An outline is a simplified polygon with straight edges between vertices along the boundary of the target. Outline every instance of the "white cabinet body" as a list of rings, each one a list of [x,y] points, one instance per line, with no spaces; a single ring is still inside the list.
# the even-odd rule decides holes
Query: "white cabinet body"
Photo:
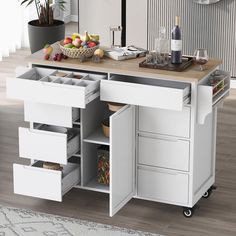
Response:
[[[18,71],[17,78],[7,80],[7,95],[11,98],[24,100],[25,104],[25,120],[31,123],[30,129],[19,128],[20,157],[40,161],[30,166],[14,165],[14,192],[20,194],[58,201],[62,201],[62,196],[73,187],[108,193],[110,198],[110,217],[115,214],[133,197],[191,208],[215,182],[215,154],[217,111],[217,107],[229,93],[229,78],[226,73],[224,87],[217,95],[213,95],[212,87],[206,84],[212,71],[199,82],[174,81],[163,77],[154,79],[102,72],[103,74],[86,76],[79,82],[71,80],[70,77],[57,79],[49,77],[56,72],[51,69],[43,69],[37,63],[30,69]],[[110,182],[109,186],[99,184],[97,180],[97,149],[100,144],[109,147]],[[110,116],[110,138],[105,137],[101,130],[101,122],[108,114],[106,101],[128,104]],[[61,131],[40,130],[36,123],[52,126],[59,126],[65,129],[79,130],[80,137]],[[62,171],[44,170],[41,165],[43,161],[60,163],[64,166]],[[69,162],[71,156],[78,157],[80,165],[75,165]],[[69,68],[61,68],[71,74]],[[96,74],[96,68],[90,71]],[[53,83],[60,80],[62,83]]]

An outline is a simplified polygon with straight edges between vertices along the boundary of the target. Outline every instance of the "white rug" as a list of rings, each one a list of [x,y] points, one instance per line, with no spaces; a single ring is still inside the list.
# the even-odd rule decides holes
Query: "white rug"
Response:
[[[27,210],[19,209],[8,207],[0,206],[0,236],[158,236],[157,234],[153,234],[144,232],[137,231],[101,224],[80,220],[69,218],[46,214],[31,211]]]

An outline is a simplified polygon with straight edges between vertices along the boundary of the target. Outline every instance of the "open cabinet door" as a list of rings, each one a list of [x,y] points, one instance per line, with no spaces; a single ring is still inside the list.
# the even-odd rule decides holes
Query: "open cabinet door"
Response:
[[[135,191],[135,139],[135,125],[134,106],[127,105],[110,117],[110,181],[110,216],[112,216],[118,212],[134,195]]]

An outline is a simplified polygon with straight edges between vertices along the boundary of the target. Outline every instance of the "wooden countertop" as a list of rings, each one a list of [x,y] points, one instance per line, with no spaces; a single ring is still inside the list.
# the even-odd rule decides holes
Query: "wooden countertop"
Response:
[[[61,62],[56,61],[56,62],[51,59],[49,60],[44,60],[44,55],[42,50],[41,50],[25,58],[26,61],[32,64],[36,64],[40,65],[49,66],[59,67],[73,69],[110,73],[144,77],[168,79],[173,80],[185,82],[198,82],[222,63],[222,60],[214,59],[210,59],[208,63],[205,65],[207,69],[203,71],[199,71],[195,65],[191,66],[183,72],[177,72],[161,70],[156,69],[140,68],[138,63],[144,60],[144,58],[133,59],[129,60],[121,61],[116,61],[105,57],[101,63],[95,63],[90,60],[86,62],[81,63],[76,59],[68,59],[60,61]],[[59,50],[58,42],[52,45],[54,49],[53,54]]]

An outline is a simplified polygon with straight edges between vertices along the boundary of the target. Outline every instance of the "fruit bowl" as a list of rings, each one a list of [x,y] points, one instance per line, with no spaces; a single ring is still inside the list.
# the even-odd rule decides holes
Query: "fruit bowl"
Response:
[[[63,54],[70,58],[78,59],[82,57],[88,58],[93,56],[93,55],[95,51],[95,50],[99,48],[99,45],[93,46],[95,47],[87,48],[68,48],[64,47],[64,45],[63,40],[59,42],[59,45],[61,50]]]

